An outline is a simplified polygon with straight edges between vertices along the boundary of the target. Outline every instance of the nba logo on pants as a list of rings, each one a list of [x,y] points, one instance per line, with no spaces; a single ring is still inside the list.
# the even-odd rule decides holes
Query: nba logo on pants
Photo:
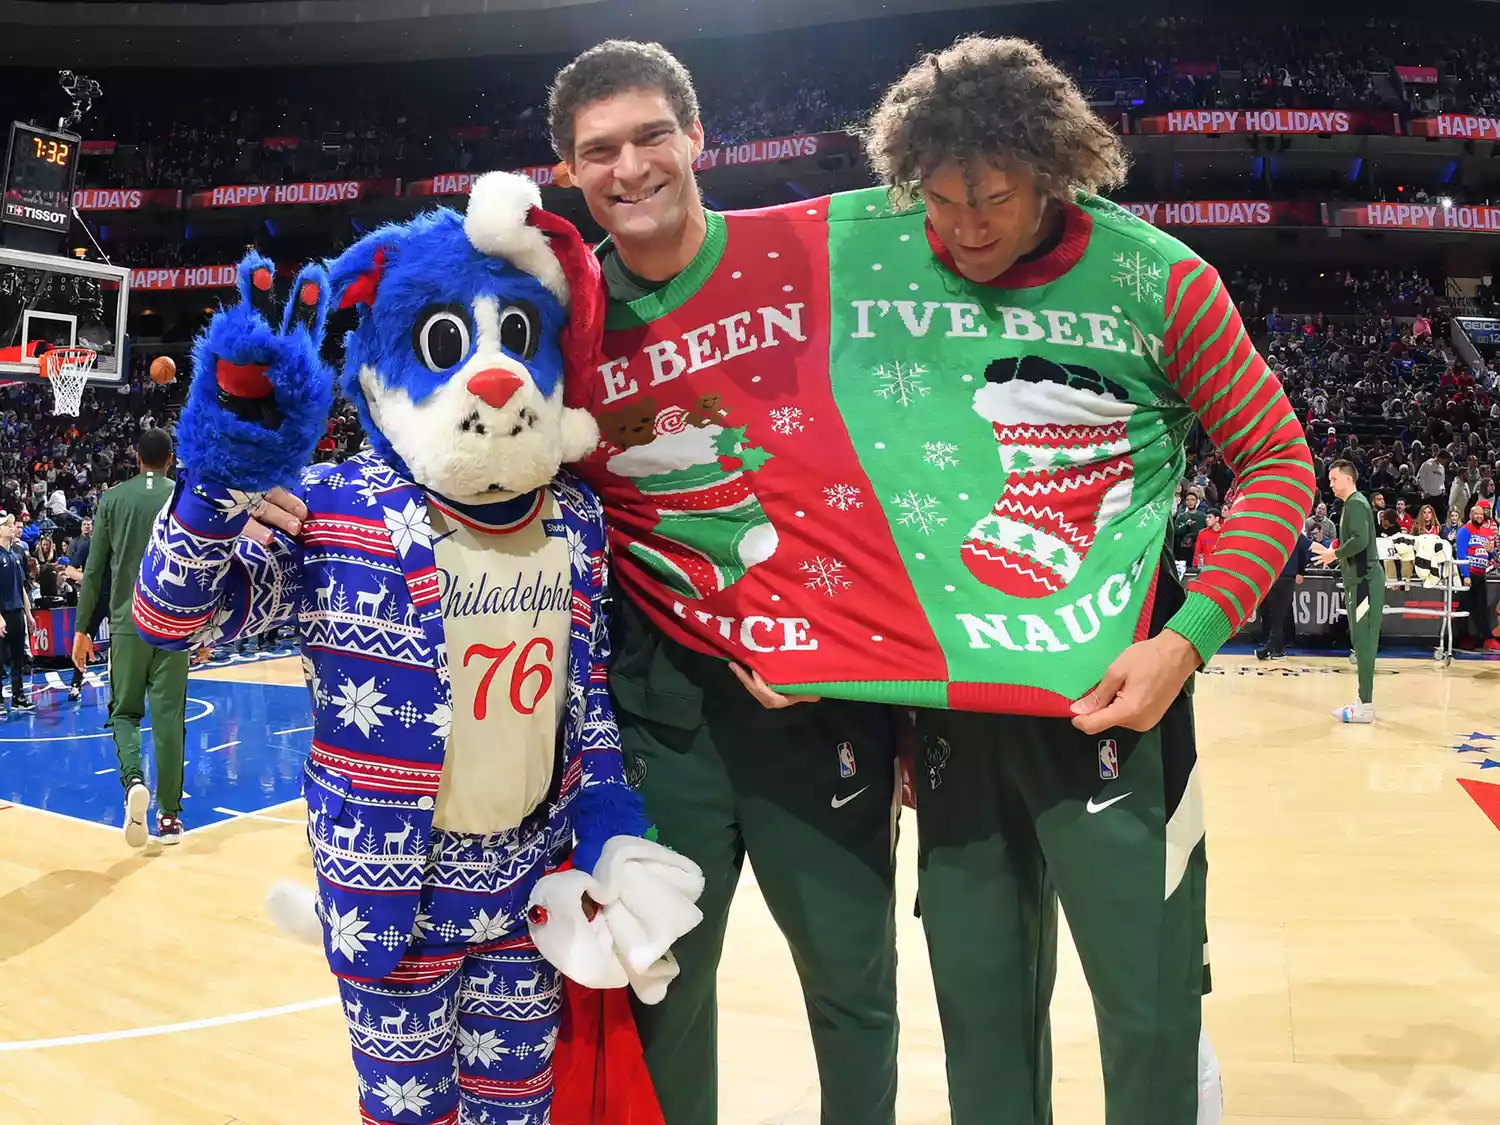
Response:
[[[1103,739],[1098,743],[1099,776],[1102,780],[1115,780],[1119,775],[1117,744],[1114,739]]]
[[[846,779],[853,777],[856,772],[856,765],[852,743],[847,741],[839,744],[838,749],[838,755],[841,778]]]

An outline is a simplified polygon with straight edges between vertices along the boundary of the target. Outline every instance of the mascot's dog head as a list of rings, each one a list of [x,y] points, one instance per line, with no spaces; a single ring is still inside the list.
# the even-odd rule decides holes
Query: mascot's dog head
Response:
[[[478,504],[533,490],[551,480],[563,463],[578,460],[597,445],[599,431],[590,415],[563,405],[563,375],[568,364],[591,364],[604,306],[591,255],[572,225],[541,210],[539,189],[528,177],[493,172],[476,180],[465,217],[444,208],[371,233],[327,265],[338,307],[359,309],[359,322],[346,338],[346,359],[339,389],[355,404],[375,451],[418,484],[453,500]]]

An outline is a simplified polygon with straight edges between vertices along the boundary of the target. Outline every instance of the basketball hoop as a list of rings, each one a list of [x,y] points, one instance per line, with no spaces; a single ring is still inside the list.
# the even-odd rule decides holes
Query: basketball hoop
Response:
[[[78,415],[89,372],[93,369],[97,358],[96,350],[84,347],[59,347],[42,354],[40,362],[42,376],[48,380],[54,391],[54,415]]]

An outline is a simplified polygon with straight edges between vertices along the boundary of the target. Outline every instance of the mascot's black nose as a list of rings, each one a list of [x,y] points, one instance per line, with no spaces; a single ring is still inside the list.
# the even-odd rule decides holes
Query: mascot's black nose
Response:
[[[510,372],[498,367],[481,371],[471,376],[466,383],[467,389],[491,407],[502,408],[522,385],[522,381]]]

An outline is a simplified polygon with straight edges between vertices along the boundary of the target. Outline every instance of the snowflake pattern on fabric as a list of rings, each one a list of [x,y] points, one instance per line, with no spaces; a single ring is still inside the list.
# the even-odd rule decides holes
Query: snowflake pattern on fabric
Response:
[[[432,1089],[416,1078],[409,1079],[404,1083],[398,1083],[394,1077],[386,1075],[381,1085],[375,1088],[374,1094],[385,1103],[387,1111],[394,1115],[404,1113],[421,1114],[431,1099]]]
[[[919,398],[929,396],[932,389],[923,382],[927,369],[922,365],[894,361],[889,364],[878,365],[872,373],[879,384],[874,392],[878,397],[892,401],[903,407],[908,407]]]
[[[955,444],[939,441],[923,443],[923,461],[940,470],[958,466],[960,462],[956,456],[959,450]]]
[[[825,500],[828,506],[841,511],[847,511],[863,507],[862,490],[856,486],[840,483],[824,487]]]
[[[1164,277],[1164,272],[1160,264],[1146,257],[1141,251],[1137,250],[1132,254],[1116,253],[1112,261],[1120,270],[1111,277],[1117,286],[1131,293],[1137,302],[1160,302],[1164,299],[1161,287]]]
[[[799,569],[810,577],[804,581],[804,587],[833,597],[841,591],[852,587],[852,583],[844,574],[846,563],[819,555],[801,563]]]
[[[914,527],[925,536],[930,536],[939,527],[947,523],[947,517],[940,515],[941,501],[930,495],[920,495],[914,491],[909,491],[904,494],[892,498],[891,504],[901,512],[897,522],[902,525]]]
[[[344,726],[356,725],[364,736],[368,737],[374,727],[384,725],[381,716],[391,716],[394,712],[393,707],[381,703],[387,696],[376,689],[375,680],[373,676],[363,684],[356,686],[351,679],[346,678],[339,688],[339,694],[331,698],[331,703],[339,707],[338,715]]]
[[[803,410],[793,406],[782,406],[774,408],[770,411],[771,427],[774,432],[786,436],[804,431],[803,416]]]
[[[399,512],[389,508],[383,508],[383,518],[397,551],[404,557],[414,542],[425,548],[431,546],[433,534],[424,505],[420,505],[413,499],[408,499],[406,506]]]
[[[340,914],[336,911],[329,911],[329,944],[331,949],[341,954],[352,962],[358,955],[364,952],[374,935],[365,933],[366,923],[358,918],[358,908],[351,908],[346,914]]]
[[[478,1031],[468,1028],[460,1027],[458,1034],[458,1049],[465,1061],[471,1066],[476,1063],[488,1067],[498,1060],[504,1054],[511,1053],[498,1033],[493,1030]]]
[[[433,710],[422,717],[435,728],[435,737],[447,738],[451,733],[452,713],[450,704],[439,702],[434,704]]]

